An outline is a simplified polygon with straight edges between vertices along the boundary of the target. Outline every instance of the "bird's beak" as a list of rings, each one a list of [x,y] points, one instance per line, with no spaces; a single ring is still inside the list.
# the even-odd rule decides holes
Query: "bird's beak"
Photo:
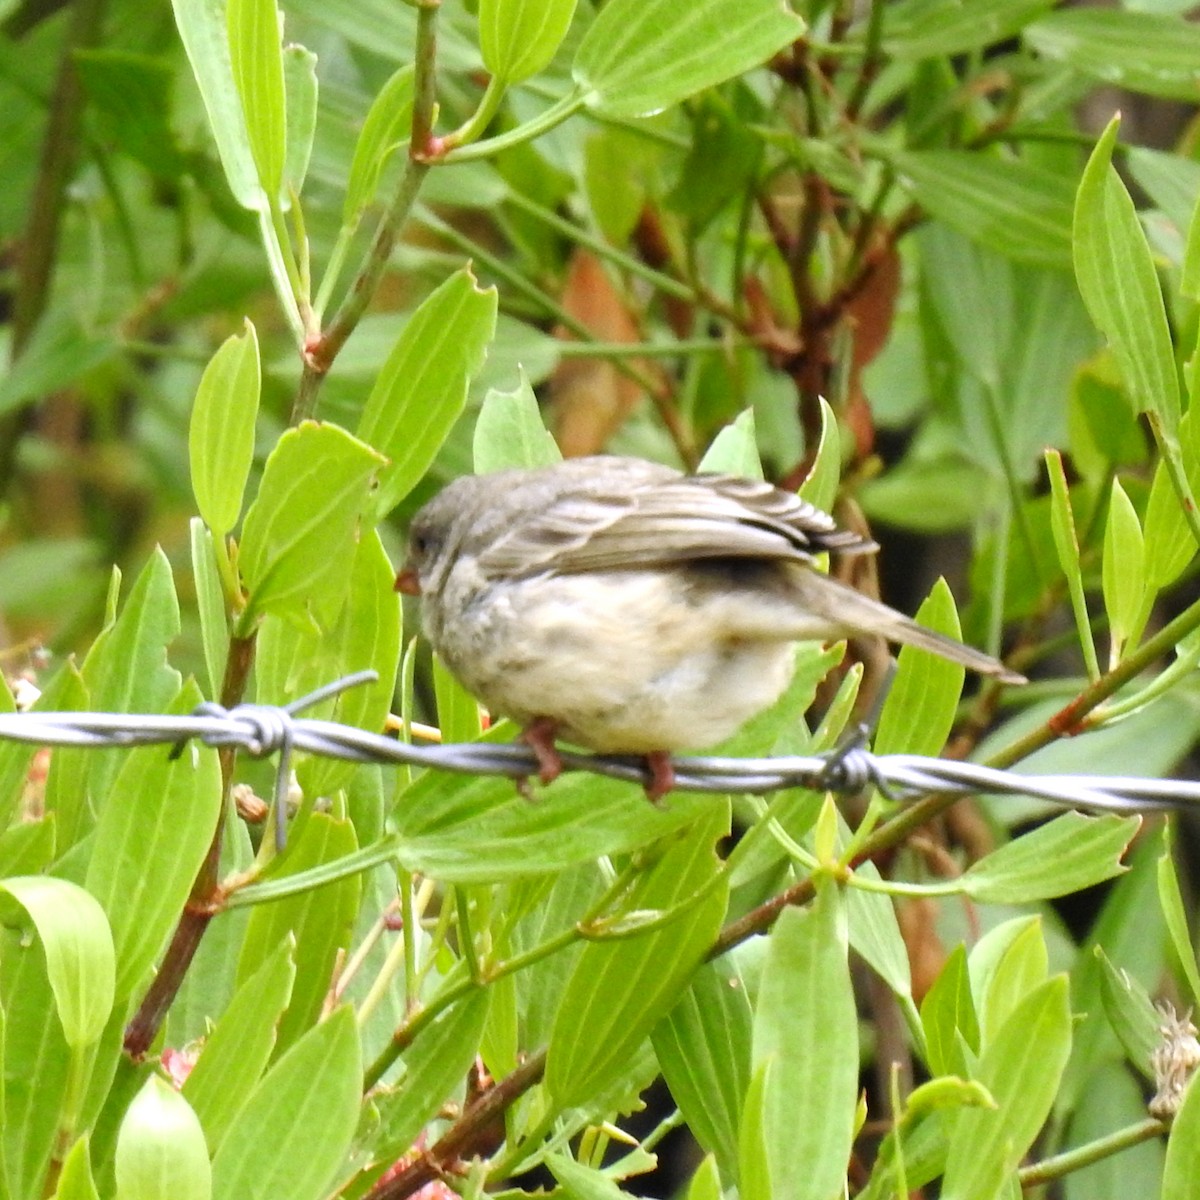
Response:
[[[418,596],[421,592],[420,585],[416,570],[410,566],[406,566],[398,573],[394,586],[395,591],[412,596]]]

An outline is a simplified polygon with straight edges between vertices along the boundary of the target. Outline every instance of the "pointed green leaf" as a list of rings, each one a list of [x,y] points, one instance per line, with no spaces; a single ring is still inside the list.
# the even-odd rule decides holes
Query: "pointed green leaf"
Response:
[[[1160,1200],[1195,1200],[1200,1193],[1200,1087],[1193,1076],[1171,1125],[1162,1177]]]
[[[201,1124],[210,1153],[215,1153],[224,1136],[269,1063],[275,1045],[278,1022],[290,998],[295,977],[294,946],[288,939],[242,984],[214,1029],[205,1040],[199,1057],[181,1088]]]
[[[998,1106],[994,1109],[968,1108],[958,1115],[951,1138],[942,1191],[943,1200],[993,1200],[1005,1187],[1036,1137],[1049,1112],[1070,1050],[1072,1021],[1067,977],[1058,974],[1037,987],[1015,1008],[981,1058],[976,1081],[988,1090]]]
[[[283,208],[287,208],[300,193],[307,173],[314,138],[318,103],[317,56],[305,47],[293,44],[285,46],[282,52],[286,102],[286,152],[280,201]]]
[[[287,1050],[316,1022],[322,1011],[337,956],[350,942],[362,889],[361,875],[350,875],[327,885],[310,889],[271,903],[256,906],[249,921],[238,965],[239,985],[256,972],[290,937],[295,939],[295,982],[288,1007],[280,1023],[277,1038],[277,1054]],[[352,824],[346,820],[338,820],[325,813],[313,813],[290,846],[278,879],[339,860],[358,849]]]
[[[965,677],[964,667],[927,651],[911,646],[903,646],[898,656],[898,665],[881,714],[873,744],[875,753],[908,753],[936,755],[943,750],[953,724]],[[919,623],[954,638],[961,637],[961,629],[952,594],[943,577],[939,579],[915,616]]]
[[[1162,1041],[1162,1016],[1156,1009],[1145,988],[1127,973],[1114,965],[1099,945],[1092,951],[1101,968],[1100,990],[1106,1017],[1121,1043],[1130,1062],[1147,1082],[1154,1083],[1153,1056]]]
[[[328,1194],[335,1174],[343,1164],[358,1122],[362,1080],[358,1032],[351,1009],[345,1005],[299,1040],[260,1081],[212,1161],[213,1200],[318,1200]]]
[[[85,884],[107,912],[117,956],[117,996],[127,998],[146,978],[176,923],[214,835],[221,806],[221,774],[216,750],[192,741],[175,757],[169,748],[153,746],[131,750],[113,784],[112,799],[100,813]],[[171,712],[188,713],[202,700],[197,686],[190,680],[171,707]]]
[[[65,1159],[54,1196],[54,1200],[99,1200],[99,1194],[92,1174],[89,1156],[89,1140],[86,1135],[75,1141]]]
[[[1157,876],[1159,900],[1170,938],[1178,961],[1181,966],[1191,994],[1193,1003],[1200,1002],[1200,971],[1197,967],[1195,951],[1192,946],[1187,914],[1173,860],[1173,840],[1170,823],[1163,826],[1163,852],[1157,862]]]
[[[370,393],[358,429],[358,436],[391,459],[381,476],[376,508],[381,515],[391,510],[426,473],[434,457],[465,406],[468,382],[479,370],[495,329],[497,296],[495,288],[480,289],[468,267],[451,276],[423,302],[409,318]]]
[[[980,1033],[968,972],[965,946],[960,943],[951,952],[936,979],[921,1003],[920,1016],[925,1035],[928,1067],[934,1075],[964,1074],[966,1068],[960,1048],[963,1043],[976,1054],[980,1046]]]
[[[769,1064],[762,1109],[762,1136],[771,1197],[780,1200],[842,1194],[855,1131],[858,1084],[858,1028],[848,962],[848,933],[842,898],[833,884],[821,884],[816,900],[809,910],[786,909],[773,929],[760,983],[753,1033],[753,1057],[757,1071]]]
[[[390,1162],[411,1149],[425,1126],[449,1100],[457,1099],[463,1082],[477,1054],[489,1005],[490,990],[480,988],[470,993],[423,1029],[403,1056],[404,1073],[397,1085],[377,1100],[379,1128],[368,1146],[374,1162]]]
[[[344,227],[353,227],[363,210],[374,200],[381,175],[389,157],[410,134],[413,97],[414,64],[405,63],[388,79],[371,104],[358,137],[347,183],[342,219]]]
[[[227,0],[226,17],[231,66],[235,85],[240,96],[250,149],[260,185],[268,197],[278,197],[282,188],[286,150],[286,101],[280,33],[280,15],[274,0]]]
[[[761,64],[805,34],[805,23],[778,0],[609,0],[583,37],[573,67],[574,78],[587,95],[588,105],[607,116],[642,116],[657,112],[692,95]]]
[[[255,423],[259,406],[261,373],[257,336],[253,324],[247,319],[242,333],[228,338],[211,358],[200,380],[189,428],[189,450],[192,485],[200,515],[216,538],[222,537],[235,527],[240,515],[244,491],[253,458]]]
[[[371,482],[383,461],[373,449],[336,426],[307,422],[284,433],[267,459],[259,492],[244,521],[240,565],[249,594],[247,616],[269,612],[304,619],[313,608],[341,607],[345,579],[354,553],[360,517],[368,502]]]
[[[477,474],[518,467],[529,468],[551,465],[561,460],[562,454],[552,436],[545,428],[538,403],[522,367],[517,388],[506,392],[492,387],[485,397],[476,422],[474,438],[474,467]]]
[[[733,965],[723,958],[702,965],[694,975],[686,993],[652,1032],[652,1042],[665,1080],[690,1129],[702,1147],[714,1156],[726,1181],[737,1182],[740,1112],[750,1079],[751,1063],[752,1011],[744,980]]]
[[[117,1200],[208,1200],[213,1195],[211,1172],[203,1134],[199,1122],[186,1100],[168,1084],[157,1076],[152,1076],[132,1102],[122,1122],[116,1145],[115,1168]]]
[[[1091,154],[1079,186],[1075,207],[1073,242],[1076,277],[1083,300],[1095,324],[1108,339],[1135,411],[1154,414],[1166,435],[1173,436],[1179,422],[1181,400],[1170,333],[1162,292],[1147,241],[1129,193],[1111,163],[1120,118],[1113,118]]]
[[[1120,659],[1128,641],[1138,633],[1141,622],[1139,617],[1145,597],[1145,551],[1143,534],[1137,514],[1118,480],[1114,478],[1111,491],[1111,501],[1105,533],[1102,580],[1105,604],[1109,619],[1112,643],[1112,660],[1114,664]]]
[[[215,699],[220,696],[230,639],[223,592],[218,572],[212,534],[201,518],[193,517],[189,524],[192,569],[204,656],[209,685],[208,696]]]
[[[171,0],[174,17],[206,110],[226,178],[237,203],[248,209],[258,211],[265,208],[266,198],[259,183],[239,90],[234,80],[225,5],[213,3],[197,3],[193,0]]]
[[[842,466],[841,447],[841,436],[836,415],[824,397],[819,397],[821,412],[821,434],[809,474],[799,489],[800,496],[820,509],[827,512],[831,511],[836,501]]]
[[[1051,487],[1051,524],[1058,560],[1068,585],[1076,629],[1090,678],[1097,679],[1100,673],[1089,617],[1080,561],[1080,555],[1071,503],[1061,455],[1057,450],[1047,449],[1044,454]]]
[[[728,832],[728,809],[710,799],[708,810],[685,835],[669,843],[661,858],[641,877],[629,896],[627,911],[654,912],[682,908],[674,921],[653,931],[616,940],[593,941],[580,953],[560,1005],[550,1041],[544,1085],[557,1103],[565,1107],[588,1100],[624,1072],[632,1055],[660,1018],[673,1007],[718,930],[726,908],[726,886],[712,883],[719,866],[712,850],[716,840]]]
[[[720,431],[706,452],[699,466],[699,471],[723,474],[732,474],[754,479],[763,479],[763,470],[756,442],[754,410],[748,409]]]

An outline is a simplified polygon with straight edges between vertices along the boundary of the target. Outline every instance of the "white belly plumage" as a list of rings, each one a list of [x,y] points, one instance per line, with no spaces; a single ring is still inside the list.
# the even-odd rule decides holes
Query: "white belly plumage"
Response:
[[[468,618],[441,632],[440,649],[449,667],[493,711],[527,724],[541,715],[557,719],[563,737],[599,751],[639,753],[705,747],[726,737],[783,693],[794,664],[795,614],[780,609],[777,623],[733,592],[691,595],[676,572],[639,571],[540,576],[481,591],[468,607]]]

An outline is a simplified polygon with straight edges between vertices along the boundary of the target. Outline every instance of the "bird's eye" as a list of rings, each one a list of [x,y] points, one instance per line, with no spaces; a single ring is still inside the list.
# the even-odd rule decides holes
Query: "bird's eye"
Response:
[[[428,532],[414,531],[410,537],[410,546],[413,553],[420,557],[425,557],[436,549],[436,538]]]

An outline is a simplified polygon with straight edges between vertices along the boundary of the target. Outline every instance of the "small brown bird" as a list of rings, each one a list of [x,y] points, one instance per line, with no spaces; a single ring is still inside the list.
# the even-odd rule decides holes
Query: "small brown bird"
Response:
[[[599,752],[645,755],[652,775],[646,791],[655,799],[673,786],[670,752],[713,745],[777,699],[790,681],[795,641],[824,641],[866,635],[914,645],[1011,684],[1025,680],[990,656],[932,630],[816,570],[812,557],[819,552],[862,553],[876,548],[797,496],[760,481],[722,475],[685,476],[666,466],[624,457],[599,456],[567,460],[549,467],[458,478],[421,509],[411,524],[407,560],[396,589],[422,597],[423,631],[452,673],[491,710],[520,722],[548,783],[562,768],[553,742],[557,736]]]

